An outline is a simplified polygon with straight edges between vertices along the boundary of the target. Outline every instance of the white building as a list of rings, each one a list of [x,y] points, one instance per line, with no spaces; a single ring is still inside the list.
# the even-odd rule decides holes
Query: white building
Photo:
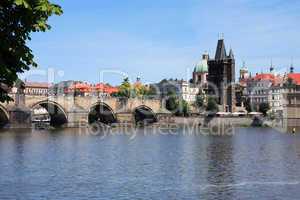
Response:
[[[180,85],[181,87],[180,92],[181,90],[181,94],[180,94],[183,100],[187,101],[188,103],[192,103],[196,101],[196,97],[199,92],[199,88],[196,85],[192,84],[187,83],[189,82],[183,81],[182,81]]]
[[[49,89],[51,86],[51,84],[42,82],[27,82],[26,80],[25,84],[25,88],[24,93],[27,95],[36,95],[47,96],[49,93]]]

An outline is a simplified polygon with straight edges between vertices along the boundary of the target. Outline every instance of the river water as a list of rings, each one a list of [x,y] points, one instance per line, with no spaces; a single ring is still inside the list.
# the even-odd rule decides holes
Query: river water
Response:
[[[75,129],[67,129],[52,131],[3,131],[0,135],[0,199],[55,199],[59,200],[98,199],[206,199],[216,200],[237,199],[253,199],[257,200],[266,199],[282,199],[287,200],[300,198],[300,135],[283,134],[271,129],[261,129],[239,128],[233,135],[221,136],[210,136],[198,134],[190,135],[181,134],[182,130],[177,130],[177,134],[146,134],[142,131],[132,138],[127,135],[118,134],[106,137],[87,134]]]

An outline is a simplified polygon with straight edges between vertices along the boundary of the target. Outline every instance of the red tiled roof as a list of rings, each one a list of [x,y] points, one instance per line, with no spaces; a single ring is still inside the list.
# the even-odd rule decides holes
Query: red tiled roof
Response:
[[[274,74],[257,74],[254,78],[254,80],[269,80],[273,81],[275,78]]]
[[[274,74],[268,73],[260,73],[262,74],[257,74],[253,79],[257,81],[263,80],[267,80],[271,81],[273,85],[277,85],[281,83],[282,81],[282,77],[280,76],[275,76]]]
[[[90,92],[92,89],[90,84],[84,83],[76,83],[72,85],[69,89],[71,90],[75,90],[77,89],[82,92]]]
[[[86,83],[79,82],[75,83],[68,88],[65,89],[65,92],[71,92],[77,90],[79,90],[81,92],[86,92],[84,93],[93,92],[99,92],[111,94],[119,91],[117,87],[114,87],[107,84],[101,83],[99,83],[94,85],[87,83]]]
[[[289,79],[291,79],[296,83],[294,84],[300,85],[300,73],[289,73],[288,76]]]
[[[106,84],[100,83],[99,83],[95,85],[94,89],[97,91],[98,91],[110,94],[117,92],[118,92],[118,88],[114,87],[111,86]]]

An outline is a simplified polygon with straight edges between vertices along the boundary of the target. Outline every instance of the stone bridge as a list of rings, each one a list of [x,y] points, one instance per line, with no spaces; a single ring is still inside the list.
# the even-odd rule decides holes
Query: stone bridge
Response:
[[[50,124],[59,126],[70,127],[77,127],[98,121],[108,124],[115,123],[130,122],[135,123],[146,119],[150,119],[154,121],[158,121],[159,115],[165,114],[161,100],[153,99],[140,99],[136,98],[132,99],[106,98],[101,98],[93,96],[76,96],[78,97],[70,96],[36,96],[24,95],[14,97],[14,101],[7,104],[0,104],[0,125],[2,126],[8,122],[11,124],[26,123],[31,123],[34,110],[41,107],[46,109],[50,117]]]

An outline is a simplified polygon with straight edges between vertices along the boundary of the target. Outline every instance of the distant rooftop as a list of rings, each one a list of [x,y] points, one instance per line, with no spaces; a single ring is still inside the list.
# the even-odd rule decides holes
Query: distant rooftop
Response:
[[[25,87],[29,87],[44,88],[48,88],[52,86],[52,84],[45,82],[26,82],[28,81],[24,82],[25,83]]]

